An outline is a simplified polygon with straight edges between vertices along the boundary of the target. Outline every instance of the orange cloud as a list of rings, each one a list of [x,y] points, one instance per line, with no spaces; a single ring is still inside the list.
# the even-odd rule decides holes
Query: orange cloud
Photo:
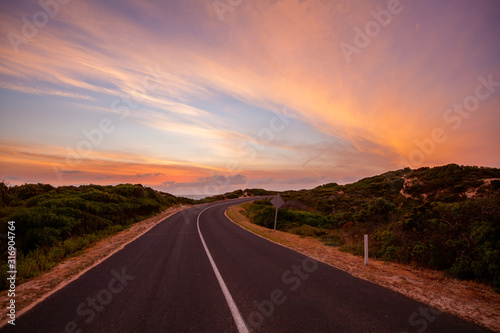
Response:
[[[481,39],[478,34],[484,30],[480,5],[467,12],[471,19],[466,21],[460,8],[430,7],[426,4],[402,1],[402,10],[347,63],[339,44],[354,43],[356,26],[362,29],[373,19],[372,11],[384,10],[388,4],[359,1],[262,1],[244,2],[225,14],[222,22],[212,2],[183,1],[177,13],[169,4],[129,2],[111,15],[109,4],[94,2],[71,2],[27,45],[14,55],[7,41],[0,43],[0,88],[29,94],[68,98],[89,112],[118,113],[109,103],[128,94],[127,119],[122,128],[136,134],[133,139],[117,132],[110,147],[98,147],[82,166],[82,174],[68,173],[67,178],[90,179],[110,175],[122,179],[140,174],[150,181],[186,180],[185,169],[193,173],[190,177],[204,177],[210,172],[225,172],[227,162],[235,159],[248,177],[264,172],[266,176],[279,179],[275,173],[327,175],[333,177],[342,175],[371,174],[400,166],[401,160],[424,154],[419,164],[426,165],[451,163],[499,165],[500,161],[494,151],[500,137],[493,125],[498,123],[498,91],[482,102],[478,111],[464,120],[457,131],[443,117],[445,110],[474,92],[478,76],[491,74],[500,82],[498,61],[481,66],[495,41],[493,34]],[[237,123],[240,114],[271,109],[283,105],[294,113],[296,124],[265,143],[265,148],[249,159],[239,145],[253,141],[258,135],[243,121]],[[63,163],[66,154],[62,138],[59,147],[49,146],[49,155],[40,154],[41,146],[28,149],[16,144],[2,151],[6,171],[40,169],[49,178],[51,162]],[[19,31],[21,13],[2,12],[0,16],[0,31]],[[167,149],[160,143],[141,153],[133,144],[147,146],[151,141],[142,141],[151,132],[165,140],[175,141]],[[447,138],[426,153],[422,147],[436,128],[441,128]],[[292,139],[308,126],[316,132],[299,145]],[[231,98],[239,102],[233,109],[221,112],[217,105]],[[447,9],[445,21],[438,13]]]

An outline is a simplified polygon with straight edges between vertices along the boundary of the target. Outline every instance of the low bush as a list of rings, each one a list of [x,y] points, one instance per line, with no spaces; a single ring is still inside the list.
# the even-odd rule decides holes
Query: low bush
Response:
[[[370,234],[370,256],[386,260],[444,271],[452,277],[475,280],[491,284],[500,293],[500,181],[494,179],[489,182],[484,180],[500,177],[500,169],[475,167],[467,167],[451,164],[446,166],[413,170],[407,168],[364,179],[352,184],[342,185],[332,183],[317,187],[311,190],[287,191],[280,194],[287,203],[279,210],[277,225],[278,229],[305,236],[317,237],[322,241],[325,237],[336,238],[332,243],[340,246],[340,250],[363,256],[363,234]],[[274,224],[275,209],[268,200],[261,200],[247,206],[247,214],[252,222],[271,229]],[[464,193],[472,188],[476,190],[477,197],[469,198]]]
[[[190,199],[178,199],[168,194],[158,192],[141,185],[123,184],[115,186],[101,186],[95,185],[54,187],[43,184],[28,184],[11,187],[0,181],[0,233],[7,233],[8,221],[15,221],[16,246],[18,258],[17,262],[18,278],[20,282],[39,275],[55,265],[64,258],[74,255],[94,242],[124,229],[133,223],[154,215],[171,206]],[[5,275],[7,270],[3,269],[0,275],[0,289],[4,289],[6,285]],[[7,249],[7,242],[0,240],[0,252],[5,253]],[[7,258],[3,256],[0,262],[0,267],[6,267]]]

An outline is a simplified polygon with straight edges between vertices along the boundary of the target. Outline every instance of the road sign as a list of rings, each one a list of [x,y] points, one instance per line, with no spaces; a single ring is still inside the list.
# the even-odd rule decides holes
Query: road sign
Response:
[[[278,193],[271,201],[271,202],[276,209],[274,226],[274,230],[276,230],[277,218],[278,210],[282,205],[283,207],[284,202],[282,198],[281,198],[279,194]]]
[[[279,194],[278,193],[271,201],[271,202],[276,209],[279,209],[282,205],[283,207],[284,202],[282,198],[281,198]]]

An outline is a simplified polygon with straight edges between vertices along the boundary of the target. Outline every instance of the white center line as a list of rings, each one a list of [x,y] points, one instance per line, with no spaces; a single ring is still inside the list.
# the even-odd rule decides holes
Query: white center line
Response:
[[[218,281],[231,312],[239,332],[242,333],[250,333],[238,309],[236,304],[229,291],[216,265],[206,244],[202,234],[200,230],[200,217],[203,212],[208,209],[222,204],[213,206],[207,207],[201,211],[198,215],[197,220],[197,227],[200,238]]]

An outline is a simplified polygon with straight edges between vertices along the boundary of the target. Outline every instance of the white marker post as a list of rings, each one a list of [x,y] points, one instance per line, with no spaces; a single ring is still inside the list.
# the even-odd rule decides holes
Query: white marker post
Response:
[[[365,266],[368,266],[368,236],[366,233],[364,236],[364,250],[365,262]]]
[[[277,220],[278,210],[284,203],[283,199],[281,198],[279,194],[278,193],[271,201],[271,202],[275,208],[276,209],[274,227],[274,232],[276,229]]]

